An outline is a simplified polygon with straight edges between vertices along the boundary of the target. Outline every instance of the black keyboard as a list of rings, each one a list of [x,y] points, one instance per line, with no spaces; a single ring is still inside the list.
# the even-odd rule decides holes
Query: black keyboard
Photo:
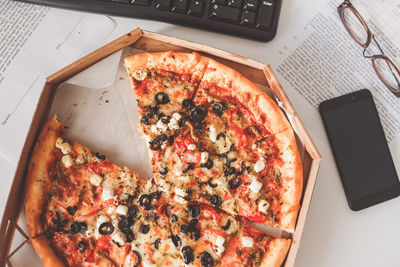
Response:
[[[106,14],[164,21],[185,26],[195,27],[218,32],[245,37],[262,41],[268,41],[274,38],[276,33],[282,0],[111,0],[16,0],[19,1],[56,7],[83,11],[87,11]]]

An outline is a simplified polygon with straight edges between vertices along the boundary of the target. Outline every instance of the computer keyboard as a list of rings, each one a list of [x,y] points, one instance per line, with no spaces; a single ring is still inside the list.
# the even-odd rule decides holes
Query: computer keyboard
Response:
[[[16,0],[18,1],[69,9],[114,15],[155,20],[168,22],[185,26],[195,27],[258,40],[263,41],[268,41],[274,38],[277,29],[282,0],[111,0]]]

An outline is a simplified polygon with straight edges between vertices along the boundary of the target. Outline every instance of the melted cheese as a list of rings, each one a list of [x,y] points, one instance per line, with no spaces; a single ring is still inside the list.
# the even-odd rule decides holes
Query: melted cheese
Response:
[[[245,247],[253,247],[253,245],[254,243],[252,238],[250,237],[242,237],[241,242],[242,240],[242,245]]]
[[[117,214],[121,215],[126,216],[128,211],[128,207],[124,205],[119,205],[116,210]]]
[[[264,212],[262,213],[267,213],[268,207],[269,209],[269,205],[267,201],[263,200],[262,199],[259,203],[258,207],[259,211]]]
[[[249,187],[254,193],[258,193],[262,187],[263,184],[260,182],[254,177],[253,178],[251,184],[250,183]]]
[[[64,166],[67,168],[71,167],[73,165],[73,161],[70,155],[64,155],[61,160]]]
[[[95,186],[100,186],[100,185],[102,181],[102,177],[96,174],[92,174],[90,178],[90,183]]]
[[[257,173],[262,171],[265,167],[265,162],[263,158],[261,158],[255,163],[254,168],[254,169]]]

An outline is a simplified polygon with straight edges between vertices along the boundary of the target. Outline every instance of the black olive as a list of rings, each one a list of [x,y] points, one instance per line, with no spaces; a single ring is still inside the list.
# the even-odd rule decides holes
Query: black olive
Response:
[[[135,237],[134,233],[130,230],[129,231],[125,233],[125,241],[129,243],[131,243],[135,238]]]
[[[87,224],[84,222],[80,222],[79,225],[80,231],[83,235],[87,230]]]
[[[206,163],[202,164],[202,167],[206,167],[207,169],[211,169],[213,166],[213,161],[210,159],[208,159]]]
[[[152,212],[152,213],[145,216],[147,220],[157,221],[159,217],[157,215],[155,212]]]
[[[178,219],[176,215],[171,215],[171,222],[173,223],[177,221]]]
[[[161,239],[159,238],[157,239],[156,240],[154,244],[154,246],[157,250],[159,247],[160,242],[161,244]]]
[[[194,218],[196,219],[191,219],[189,222],[189,227],[191,231],[195,231],[194,230],[196,227],[198,223],[198,219]]]
[[[224,171],[224,175],[227,176],[229,176],[235,173],[236,170],[234,169],[236,168],[230,167]]]
[[[195,240],[196,241],[201,238],[200,230],[196,228],[197,229],[194,229],[191,233],[191,239]]]
[[[212,184],[212,178],[210,178],[207,183],[211,188],[214,188],[218,186],[217,184]]]
[[[162,191],[157,191],[150,194],[150,196],[151,199],[156,199],[156,200],[160,199],[162,193],[160,192]]]
[[[138,207],[134,205],[135,206],[130,206],[128,209],[128,217],[130,220],[134,220],[132,219],[136,218],[138,211]]]
[[[141,119],[141,122],[146,125],[150,125],[149,119],[145,116],[144,115]]]
[[[54,231],[50,232],[46,235],[49,240],[50,238],[50,240],[54,238],[55,233],[53,232]]]
[[[149,142],[151,150],[155,150],[153,151],[160,149],[162,144],[160,143],[156,140],[153,140]]]
[[[167,140],[167,138],[168,138],[166,134],[161,134],[161,135],[157,137],[157,140],[161,143]]]
[[[113,233],[114,229],[113,225],[112,224],[108,222],[105,222],[100,225],[98,230],[100,234],[105,235],[109,235]]]
[[[215,194],[209,197],[209,202],[210,200],[211,204],[217,207],[218,207],[222,204],[222,200],[220,196]]]
[[[55,211],[56,219],[52,218],[51,221],[53,224],[59,224],[59,223],[61,220],[61,216],[59,212],[57,211]]]
[[[63,228],[67,225],[68,221],[66,220],[60,220],[57,224],[57,228],[56,226],[55,232],[59,232],[63,231]]]
[[[231,163],[232,163],[238,160],[235,158],[232,159],[228,159],[227,158],[226,165],[229,169],[231,166],[230,167]]]
[[[230,189],[234,189],[238,188],[241,184],[242,180],[241,182],[241,178],[235,177],[231,179],[230,179],[228,183]]]
[[[200,182],[199,187],[201,188],[203,186],[207,185],[207,182]]]
[[[183,99],[182,106],[182,107],[189,110],[193,108],[194,106],[193,101],[190,99],[185,99],[184,101]]]
[[[139,252],[135,250],[132,250],[132,252],[136,255],[137,259],[137,260],[134,266],[132,267],[137,267],[141,264],[142,260],[141,256]]]
[[[139,231],[143,234],[147,234],[148,233],[150,229],[149,225],[144,224],[143,223],[140,227]]]
[[[177,137],[180,133],[182,130],[182,128],[175,130],[174,135],[174,137]]]
[[[151,201],[151,196],[148,194],[142,194],[139,198],[139,204],[142,206],[146,206],[150,205]]]
[[[242,250],[238,250],[237,253],[240,257],[243,253]]]
[[[230,147],[230,151],[235,151],[235,145],[233,143]]]
[[[163,92],[158,92],[155,96],[155,100],[157,104],[161,105],[169,103],[170,100],[169,99],[168,95]]]
[[[221,227],[222,229],[226,231],[227,230],[230,228],[231,224],[231,220],[229,218],[225,225]]]
[[[177,235],[172,235],[171,238],[172,241],[175,246],[175,247],[179,248],[181,245],[181,238]]]
[[[192,217],[196,217],[200,214],[200,210],[198,206],[199,205],[191,204],[188,207],[188,211],[190,216]]]
[[[198,122],[202,122],[207,114],[207,109],[206,107],[202,105],[197,105],[192,111],[190,115],[190,117],[191,121]]]
[[[121,231],[123,233],[128,233],[126,232],[130,231],[130,226],[131,226],[127,217],[123,217],[119,220],[118,225],[118,227]]]
[[[216,138],[218,141],[220,138],[224,138],[225,140],[226,137],[224,133],[219,133]]]
[[[194,169],[194,168],[193,164],[189,163],[187,167],[183,170],[183,173],[185,173],[189,171],[190,170]]]
[[[197,122],[195,126],[195,129],[198,133],[203,134],[204,134],[205,130],[204,132],[205,123],[203,122]]]
[[[162,117],[161,120],[164,124],[168,124],[170,122],[170,118],[168,117]]]
[[[245,169],[241,169],[240,171],[236,171],[233,173],[235,176],[239,176],[243,173]]]
[[[70,226],[70,228],[69,233],[73,235],[78,234],[80,231],[80,223],[78,222],[73,222]]]
[[[210,267],[214,266],[214,260],[212,256],[207,252],[203,252],[202,254],[201,261],[202,266],[206,267]]]
[[[181,128],[185,125],[186,121],[190,118],[186,117],[181,118],[178,122],[178,126]]]
[[[189,264],[193,262],[194,261],[194,257],[193,250],[190,246],[187,246],[183,247],[181,251],[184,259],[184,263],[186,264]]]
[[[97,152],[94,154],[97,159],[104,160],[106,159],[105,155],[101,154]]]
[[[150,118],[151,118],[155,115],[157,115],[159,110],[157,106],[153,107],[149,107],[148,110],[147,117]]]
[[[174,144],[174,136],[172,135],[168,137],[168,143],[170,146]]]
[[[224,110],[224,106],[220,103],[215,103],[212,108],[212,110],[217,116],[221,116],[222,115]]]
[[[74,215],[77,209],[77,206],[69,206],[71,207],[67,207],[67,211],[72,217]]]
[[[83,253],[86,249],[87,244],[85,242],[81,241],[77,244],[77,248],[78,248],[80,253]]]
[[[181,225],[180,228],[180,232],[184,234],[190,233],[189,232],[189,226],[184,224],[185,225]]]

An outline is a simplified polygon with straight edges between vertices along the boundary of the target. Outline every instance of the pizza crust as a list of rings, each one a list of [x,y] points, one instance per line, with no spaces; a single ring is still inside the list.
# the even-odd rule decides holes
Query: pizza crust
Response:
[[[47,192],[49,183],[49,177],[47,169],[47,163],[51,152],[55,146],[57,137],[64,133],[64,125],[56,121],[56,116],[53,116],[43,127],[35,145],[28,167],[27,179],[25,187],[26,196],[25,201],[26,219],[31,238],[32,243],[35,249],[41,258],[45,266],[66,266],[63,262],[55,253],[45,234],[43,234],[44,230],[42,226],[41,216],[43,208],[47,200]]]
[[[291,243],[291,240],[278,238],[275,238],[269,243],[268,250],[264,255],[260,267],[277,267],[281,266],[284,260],[285,259]]]

